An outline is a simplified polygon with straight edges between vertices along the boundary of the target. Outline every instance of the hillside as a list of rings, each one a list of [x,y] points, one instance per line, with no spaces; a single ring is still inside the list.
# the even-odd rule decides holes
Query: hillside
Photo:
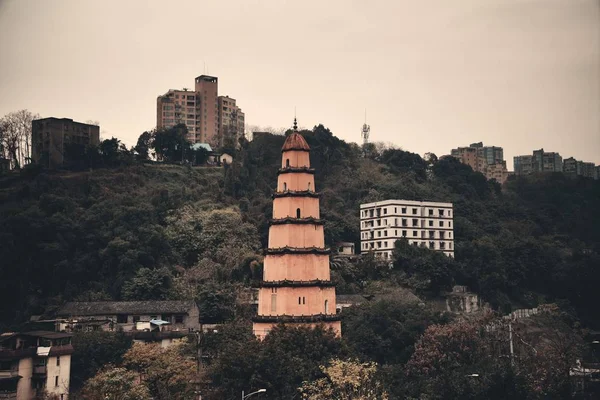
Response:
[[[205,302],[207,314],[215,320],[233,315],[236,291],[260,277],[262,248],[266,243],[272,191],[275,186],[284,136],[264,135],[242,145],[234,164],[223,169],[146,164],[84,172],[45,173],[0,182],[0,320],[6,324],[21,323],[30,316],[69,299],[194,298]],[[394,269],[380,268],[367,256],[357,266],[339,262],[332,266],[339,292],[358,292],[385,284],[411,286],[425,295],[447,289],[454,282],[468,285],[493,305],[504,310],[552,301],[572,306],[578,316],[593,326],[600,318],[594,306],[600,299],[597,288],[600,283],[600,182],[554,174],[510,180],[503,188],[453,159],[424,161],[420,156],[397,149],[379,149],[372,145],[365,149],[341,141],[321,125],[303,133],[312,149],[311,162],[316,169],[316,186],[322,194],[322,216],[326,221],[326,242],[349,241],[360,243],[358,211],[361,203],[392,198],[454,202],[456,260],[441,259],[427,250],[398,248]],[[223,301],[207,301],[208,293]]]

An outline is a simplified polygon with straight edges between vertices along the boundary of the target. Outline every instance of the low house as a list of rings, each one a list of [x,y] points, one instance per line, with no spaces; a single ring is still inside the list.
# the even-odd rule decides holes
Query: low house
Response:
[[[57,313],[56,331],[76,332],[81,331],[121,331],[133,336],[134,340],[149,341],[160,341],[164,347],[176,340],[200,329],[199,314],[199,308],[194,301],[103,301],[99,302],[67,302]]]
[[[354,243],[350,242],[340,242],[336,244],[337,251],[337,255],[344,256],[351,256],[355,255],[355,247]]]
[[[35,331],[22,333],[4,333],[0,335],[0,399],[21,400],[31,400],[35,398],[41,398],[46,394],[55,396],[56,399],[66,400],[69,393],[71,355],[74,351],[71,342],[71,334],[46,331]]]

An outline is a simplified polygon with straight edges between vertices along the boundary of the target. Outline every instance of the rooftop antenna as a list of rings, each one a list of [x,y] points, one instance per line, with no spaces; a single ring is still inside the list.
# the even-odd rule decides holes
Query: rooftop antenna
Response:
[[[369,140],[370,132],[370,127],[366,122],[366,108],[365,111],[365,121],[362,127],[361,137],[363,138],[363,145],[364,145],[368,144]]]

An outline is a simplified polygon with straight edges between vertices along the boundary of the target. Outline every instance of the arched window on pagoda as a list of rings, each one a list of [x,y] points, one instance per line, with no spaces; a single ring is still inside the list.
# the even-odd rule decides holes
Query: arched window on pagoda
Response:
[[[327,314],[329,313],[328,306],[329,306],[328,301],[329,300],[325,300],[324,305],[324,313]]]
[[[308,182],[308,191],[311,191],[311,182]]]
[[[286,167],[290,167],[290,164],[289,159],[286,159]]]
[[[286,191],[287,189],[287,184],[285,181],[283,184],[283,190]]]
[[[297,208],[296,211],[296,218],[301,218],[301,213],[300,208]]]

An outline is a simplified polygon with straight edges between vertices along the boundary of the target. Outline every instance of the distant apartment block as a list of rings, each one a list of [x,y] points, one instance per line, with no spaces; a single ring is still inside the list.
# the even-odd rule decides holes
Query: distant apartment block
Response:
[[[218,96],[218,123],[219,131],[218,135],[221,141],[222,146],[228,137],[232,139],[237,146],[237,139],[244,134],[245,126],[245,115],[242,111],[236,104],[236,100],[227,96]]]
[[[87,146],[97,146],[100,142],[100,131],[99,126],[77,122],[67,118],[57,118],[52,117],[32,121],[32,161],[42,165],[47,168],[56,168],[62,166],[65,161],[65,154],[67,147],[71,144],[79,145],[82,153]]]
[[[475,171],[480,172],[485,175],[487,179],[495,179],[501,184],[505,182],[508,176],[508,172],[506,168],[506,164],[503,153],[503,148],[495,146],[483,146],[482,142],[472,144],[468,147],[460,147],[451,150],[451,155],[459,160],[464,164],[468,165]]]
[[[364,204],[360,205],[361,255],[373,251],[375,255],[384,259],[391,259],[396,241],[405,237],[411,245],[428,248],[436,251],[440,251],[449,256],[454,257],[453,212],[453,203],[425,202],[405,200],[386,200],[384,201]]]
[[[47,398],[66,400],[69,396],[71,357],[74,350],[71,342],[72,334],[44,331],[35,331],[22,333],[4,333],[0,335],[0,399],[15,400],[29,400]]]
[[[534,150],[532,155],[514,156],[514,171],[515,175],[525,175],[540,172],[563,172],[563,164],[562,157],[557,152],[546,152],[542,149],[538,150]]]
[[[563,172],[568,175],[573,176],[580,176],[594,179],[598,179],[597,170],[598,172],[598,167],[594,163],[590,162],[579,161],[572,157],[563,160]]]
[[[157,128],[170,128],[179,124],[187,125],[188,132],[188,140],[192,143],[209,143],[212,147],[217,148],[223,145],[223,135],[228,132],[237,138],[244,133],[245,119],[244,114],[236,104],[235,99],[218,95],[218,77],[202,75],[195,78],[194,91],[188,89],[176,90],[172,89],[157,98]]]

